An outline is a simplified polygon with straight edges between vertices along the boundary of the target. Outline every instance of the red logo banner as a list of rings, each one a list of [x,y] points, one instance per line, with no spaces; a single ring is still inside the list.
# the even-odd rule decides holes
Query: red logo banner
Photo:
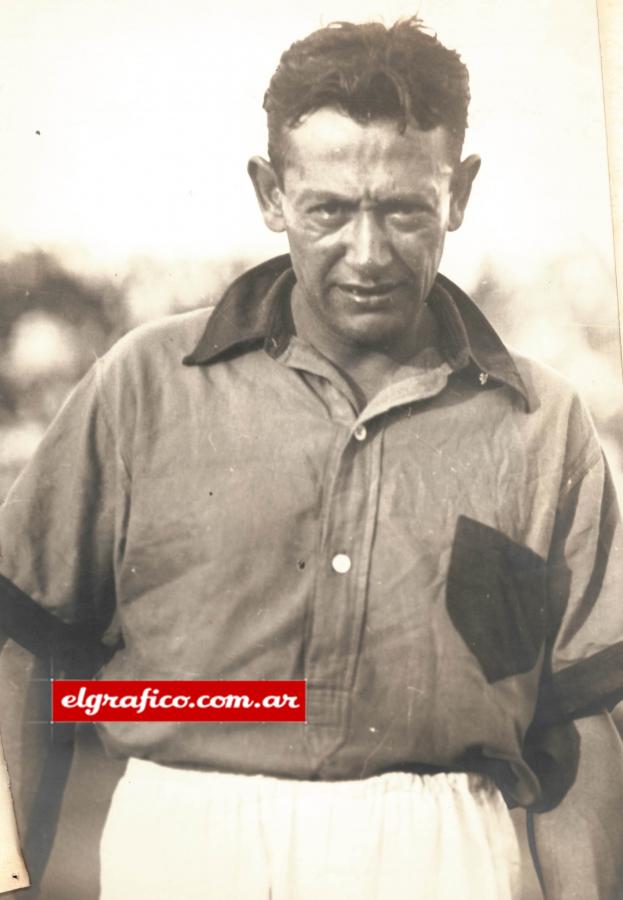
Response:
[[[195,681],[163,680],[133,681],[53,680],[52,685],[52,714],[54,722],[199,721],[232,722],[257,721],[306,721],[306,685],[304,680],[270,681]]]

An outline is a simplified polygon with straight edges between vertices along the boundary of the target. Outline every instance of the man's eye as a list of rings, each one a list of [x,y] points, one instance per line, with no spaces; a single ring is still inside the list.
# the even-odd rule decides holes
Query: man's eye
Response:
[[[328,221],[341,218],[347,214],[347,210],[344,204],[334,201],[331,201],[314,206],[311,210],[312,215],[321,220]]]
[[[397,207],[390,210],[386,211],[386,216],[389,222],[393,223],[396,227],[409,229],[425,227],[430,221],[432,213],[424,207],[404,207]]]
[[[390,207],[386,212],[386,214],[397,218],[404,218],[402,219],[422,217],[426,215],[427,210],[422,207],[401,206]]]

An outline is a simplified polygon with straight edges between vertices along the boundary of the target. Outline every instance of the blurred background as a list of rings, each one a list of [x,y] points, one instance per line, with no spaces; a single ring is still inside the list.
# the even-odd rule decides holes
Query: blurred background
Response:
[[[297,38],[335,19],[394,21],[416,11],[446,44],[459,50],[471,70],[473,101],[465,152],[478,152],[484,159],[463,228],[449,238],[442,270],[474,296],[510,345],[561,370],[578,386],[592,410],[621,491],[623,487],[623,395],[597,25],[593,0],[542,2],[538,0],[422,0],[415,6],[402,0],[267,0],[259,5],[240,0],[217,6],[200,0],[89,0],[54,0],[2,0],[0,16],[0,498],[29,457],[65,395],[90,364],[126,330],[150,318],[214,302],[228,282],[245,267],[286,249],[284,239],[265,231],[245,171],[247,157],[266,148],[262,95],[282,50]]]

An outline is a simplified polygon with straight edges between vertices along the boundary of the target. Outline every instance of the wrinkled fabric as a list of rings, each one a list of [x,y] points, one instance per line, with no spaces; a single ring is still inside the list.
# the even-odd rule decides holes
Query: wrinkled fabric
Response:
[[[428,301],[439,322],[439,342],[397,373],[396,380],[360,409],[347,382],[330,362],[292,333],[287,304],[294,277],[283,262],[249,272],[232,287],[209,321],[205,309],[173,317],[131,332],[93,367],[66,403],[0,513],[1,627],[34,650],[51,650],[61,676],[78,646],[105,679],[307,679],[307,723],[102,723],[97,728],[111,754],[228,772],[330,780],[366,778],[388,770],[465,769],[489,773],[513,800],[527,806],[540,798],[541,786],[523,755],[523,739],[532,720],[555,724],[616,697],[623,683],[623,623],[620,527],[611,483],[590,418],[568,383],[548,369],[508,351],[468,298],[441,276]]]
[[[519,851],[511,819],[499,791],[482,776],[454,773],[429,776],[393,773],[359,781],[334,783],[290,781],[261,776],[245,776],[170,769],[140,760],[131,760],[114,796],[101,843],[101,900],[125,900],[130,895],[154,900],[218,898],[222,900],[457,900],[519,900]]]

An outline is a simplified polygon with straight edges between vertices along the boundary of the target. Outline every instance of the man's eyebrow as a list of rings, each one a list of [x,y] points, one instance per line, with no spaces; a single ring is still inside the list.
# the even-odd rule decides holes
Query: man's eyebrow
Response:
[[[301,192],[299,199],[301,203],[320,203],[328,201],[342,203],[346,205],[356,205],[362,201],[370,200],[379,205],[396,205],[429,206],[434,205],[437,199],[437,192],[433,190],[424,192],[415,192],[409,193],[401,192],[385,194],[373,194],[369,197],[355,197],[346,194],[342,194],[338,191],[308,189]]]
[[[376,198],[378,203],[385,206],[401,206],[399,205],[418,207],[430,207],[434,205],[437,199],[437,192],[433,190],[428,192],[404,193],[393,194]]]
[[[347,195],[334,191],[308,189],[301,192],[300,201],[305,203],[310,202],[320,203],[326,201],[335,201],[346,204],[354,204],[358,202],[360,198],[353,198]]]

